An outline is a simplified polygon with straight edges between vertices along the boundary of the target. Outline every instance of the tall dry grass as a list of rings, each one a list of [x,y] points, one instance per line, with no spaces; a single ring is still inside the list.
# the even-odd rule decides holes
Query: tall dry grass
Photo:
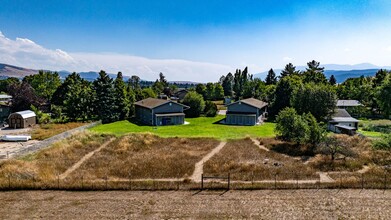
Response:
[[[255,180],[271,180],[277,177],[279,180],[288,179],[314,179],[318,177],[312,167],[304,165],[302,162],[287,156],[271,151],[264,151],[255,145],[250,138],[245,138],[247,139],[229,141],[225,147],[216,155],[204,164],[204,171],[205,175],[226,176],[228,172],[234,180],[240,180],[248,181]]]
[[[72,176],[75,179],[82,177],[87,179],[102,178],[108,177],[112,179],[119,178],[130,178],[134,179],[145,178],[185,178],[193,174],[195,164],[205,155],[218,145],[218,141],[210,138],[163,138],[150,134],[131,134],[122,137],[113,142],[96,154],[78,169]]]
[[[37,153],[28,155],[24,157],[5,161],[0,164],[0,177],[6,177],[11,176],[15,178],[25,179],[34,177],[38,181],[40,180],[45,181],[53,179],[58,175],[64,172],[75,163],[81,159],[84,155],[98,148],[111,137],[109,135],[92,133],[90,132],[81,132],[67,139],[55,143],[49,148],[42,150]]]
[[[87,124],[88,123],[74,122],[68,122],[70,123],[60,124],[52,124],[54,123],[47,124],[43,124],[39,125],[33,129],[32,136],[33,139],[39,140],[43,140],[51,137],[69,130],[82,126]]]

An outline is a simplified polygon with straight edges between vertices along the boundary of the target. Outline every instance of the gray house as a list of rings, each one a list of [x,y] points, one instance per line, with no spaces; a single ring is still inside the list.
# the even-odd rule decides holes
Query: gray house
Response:
[[[350,114],[344,109],[337,109],[331,119],[328,123],[328,130],[329,130],[335,133],[340,133],[344,134],[353,135],[355,134],[358,128],[358,122],[360,121],[350,116]]]
[[[174,102],[170,100],[159,99],[153,98],[146,98],[148,99],[141,100],[135,103],[135,111],[136,119],[142,123],[148,125],[158,126],[163,125],[175,125],[184,124],[184,119],[185,117],[184,110],[188,109],[189,107],[179,103]]]
[[[226,105],[227,109],[226,115],[225,124],[236,125],[255,125],[262,122],[267,113],[267,109],[268,103],[262,101],[254,98],[248,98],[231,103]]]

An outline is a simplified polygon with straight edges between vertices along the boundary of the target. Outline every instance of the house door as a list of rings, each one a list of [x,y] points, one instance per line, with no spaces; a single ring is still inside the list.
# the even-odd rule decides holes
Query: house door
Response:
[[[163,117],[162,120],[162,125],[167,125],[171,124],[171,118],[167,117]]]

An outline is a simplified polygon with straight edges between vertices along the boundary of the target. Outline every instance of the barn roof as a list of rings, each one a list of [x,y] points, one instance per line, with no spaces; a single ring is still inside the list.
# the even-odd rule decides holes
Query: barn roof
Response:
[[[332,118],[330,122],[358,122],[360,121],[350,116],[350,114],[344,109],[337,109]]]
[[[171,102],[171,103],[175,103],[175,104],[183,106],[185,108],[189,108],[188,106],[168,100],[152,98],[148,98],[139,101],[134,104],[140,106],[150,109],[153,109],[157,107]]]
[[[362,106],[362,104],[357,100],[337,100],[337,107],[351,107]]]
[[[29,110],[25,110],[25,111],[16,112],[11,114],[10,116],[16,114],[20,115],[23,119],[24,119],[32,117],[36,117],[36,115],[33,111]]]
[[[237,101],[233,103],[231,103],[225,106],[229,106],[237,103],[244,103],[257,108],[261,109],[267,106],[269,104],[267,103],[262,101],[254,98],[247,98],[249,99],[245,99]]]

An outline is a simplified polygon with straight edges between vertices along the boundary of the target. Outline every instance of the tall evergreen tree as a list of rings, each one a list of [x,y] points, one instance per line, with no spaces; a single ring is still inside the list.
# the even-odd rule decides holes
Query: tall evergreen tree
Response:
[[[296,71],[296,67],[291,63],[289,63],[285,66],[284,70],[282,70],[280,74],[280,78],[283,78],[287,76],[299,75],[300,71]]]
[[[329,84],[332,85],[336,85],[337,82],[335,76],[333,75],[331,75],[329,80]]]
[[[115,96],[115,104],[117,107],[117,114],[119,114],[119,120],[123,120],[129,117],[130,105],[129,97],[128,97],[125,83],[123,80],[123,76],[121,72],[118,72],[117,77],[114,82]]]
[[[113,84],[113,79],[110,78],[106,72],[102,70],[101,72],[100,70],[99,76],[94,82],[94,88],[96,92],[96,107],[99,118],[101,119],[103,124],[108,123],[110,123],[118,120],[119,116],[118,111],[117,112],[118,107],[115,103],[116,98],[115,96],[115,92]]]
[[[222,83],[222,86],[224,90],[224,95],[226,96],[230,96],[230,98],[233,94],[233,90],[234,78],[232,74],[232,73],[229,72],[225,78],[224,79]]]
[[[268,72],[267,77],[266,75],[265,81],[266,85],[273,85],[277,83],[277,78],[275,73],[273,69],[270,69]]]
[[[326,83],[327,81],[327,79],[324,74],[324,67],[319,67],[321,63],[314,60],[313,60],[309,62],[308,61],[306,70],[303,74],[303,82],[306,83],[311,83],[309,82],[318,83]]]

